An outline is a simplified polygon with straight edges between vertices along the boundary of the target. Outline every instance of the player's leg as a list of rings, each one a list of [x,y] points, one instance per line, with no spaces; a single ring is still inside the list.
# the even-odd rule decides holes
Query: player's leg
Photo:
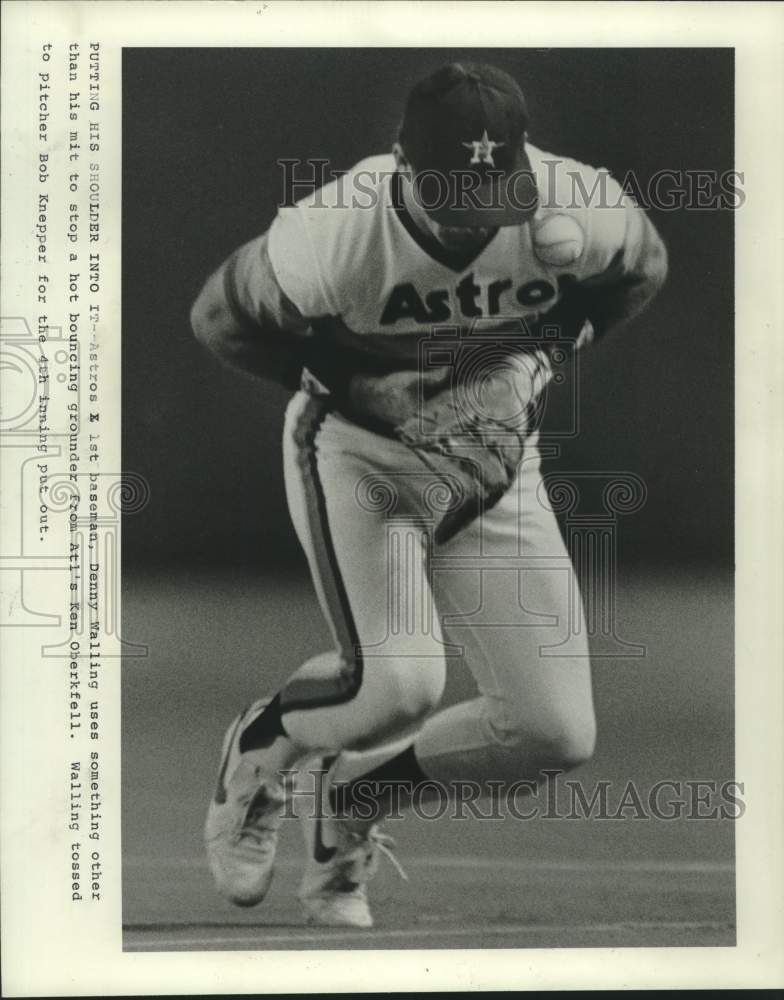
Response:
[[[448,636],[465,646],[465,660],[478,685],[477,697],[446,709],[430,719],[415,741],[414,752],[424,772],[439,782],[505,780],[536,781],[543,768],[568,770],[591,758],[596,731],[586,630],[571,562],[543,488],[536,449],[528,449],[516,486],[484,519],[456,538],[445,556],[480,556],[494,567],[469,571],[457,568],[439,573],[433,587],[439,610],[446,619]]]
[[[410,455],[408,449],[363,430],[331,414],[322,400],[298,394],[288,408],[284,444],[287,494],[295,526],[306,553],[319,599],[337,647],[306,662],[277,695],[251,707],[227,734],[218,793],[210,808],[206,833],[208,852],[219,888],[237,902],[249,904],[261,899],[270,880],[253,868],[253,858],[270,873],[284,790],[279,775],[305,754],[314,750],[339,751],[345,747],[361,748],[416,729],[440,698],[444,681],[444,664],[438,637],[428,629],[389,630],[389,600],[406,593],[408,576],[426,585],[420,603],[424,608],[431,605],[421,551],[409,552],[411,565],[388,558],[385,510],[357,498],[358,485],[384,467],[385,449],[391,473]],[[408,501],[403,477],[398,498],[403,509]]]
[[[538,453],[531,447],[521,468],[517,485],[497,506],[454,538],[439,554],[444,557],[434,574],[433,589],[440,613],[446,618],[445,638],[464,647],[464,659],[477,681],[477,697],[432,715],[414,740],[393,758],[383,751],[341,755],[329,772],[332,785],[341,787],[339,798],[345,808],[366,807],[375,786],[380,808],[394,794],[400,803],[400,785],[414,774],[448,786],[462,782],[513,781],[536,782],[543,769],[569,769],[591,757],[595,736],[589,657],[581,604],[574,601],[573,571],[555,519],[542,488]]]
[[[422,588],[418,596],[420,607],[432,606],[424,563],[425,551],[416,548],[397,559],[391,556],[387,540],[387,503],[396,502],[402,514],[414,505],[401,461],[417,466],[406,447],[368,432],[329,412],[318,398],[303,397],[290,405],[284,451],[288,500],[295,527],[307,557],[319,601],[335,641],[335,650],[314,657],[299,668],[278,694],[282,725],[298,752],[321,749],[362,748],[416,729],[441,698],[445,674],[442,646],[437,632],[421,616],[407,621],[408,628],[394,628],[392,607],[411,598],[409,579]]]
[[[422,469],[406,446],[379,437],[335,417],[324,420],[313,448],[311,427],[319,420],[317,403],[293,410],[286,463],[289,500],[297,530],[306,552],[323,609],[335,637],[337,651],[304,664],[280,693],[282,723],[290,740],[300,748],[327,749],[333,759],[343,748],[362,749],[392,740],[408,743],[441,697],[445,676],[443,649],[426,571],[426,548],[420,544],[405,545],[399,552],[388,531],[390,506],[400,518],[421,515],[415,482]],[[375,825],[335,823],[321,810],[313,774],[304,774],[311,785],[300,786],[299,810],[305,835],[307,860],[299,895],[309,921],[324,925],[371,926],[365,886],[375,870],[386,840]],[[342,580],[345,595],[334,585]],[[337,563],[337,573],[328,564]]]
[[[592,754],[595,732],[588,653],[580,601],[576,601],[571,564],[542,487],[538,454],[532,445],[519,474],[517,486],[497,507],[459,534],[437,554],[433,588],[448,626],[443,630],[446,640],[463,646],[465,664],[472,671],[479,691],[476,697],[430,716],[416,737],[358,752],[345,752],[311,765],[307,780],[319,786],[325,808],[310,825],[314,848],[319,848],[320,829],[335,829],[347,863],[344,870],[362,898],[355,914],[343,912],[341,879],[329,881],[329,865],[311,859],[306,877],[321,885],[327,923],[371,923],[364,887],[377,861],[378,819],[410,801],[412,789],[437,786],[447,794],[473,796],[490,782],[533,788],[545,769],[569,769]],[[322,824],[318,817],[331,814],[333,818]],[[566,638],[569,647],[556,648]]]

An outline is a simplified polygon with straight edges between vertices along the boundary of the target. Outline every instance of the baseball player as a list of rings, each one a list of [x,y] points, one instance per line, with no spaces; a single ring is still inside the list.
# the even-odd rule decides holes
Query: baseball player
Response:
[[[413,88],[391,154],[374,156],[292,206],[281,208],[268,231],[241,247],[209,278],[191,311],[197,339],[231,365],[295,389],[286,414],[283,450],[288,505],[334,645],[299,667],[280,692],[269,692],[239,715],[228,729],[205,830],[207,854],[219,890],[238,905],[257,905],[270,886],[279,824],[293,786],[283,776],[315,761],[323,801],[303,817],[307,854],[300,898],[311,923],[366,927],[373,924],[365,888],[390,840],[378,826],[392,800],[404,804],[426,783],[456,797],[468,782],[483,791],[489,782],[526,782],[533,789],[545,768],[570,769],[591,758],[595,737],[589,658],[581,609],[562,570],[568,556],[541,481],[538,422],[552,366],[552,344],[581,347],[638,314],[666,277],[666,251],[652,224],[606,172],[543,152],[528,142],[526,102],[516,81],[491,65],[447,64]],[[447,660],[458,655],[476,679],[476,697],[439,711]],[[559,657],[553,630],[566,622],[572,636]]]

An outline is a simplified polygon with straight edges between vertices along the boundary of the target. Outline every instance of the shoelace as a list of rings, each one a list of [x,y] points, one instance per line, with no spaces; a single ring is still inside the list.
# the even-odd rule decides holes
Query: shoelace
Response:
[[[274,831],[263,825],[263,821],[269,816],[270,812],[278,808],[280,804],[274,797],[269,794],[266,788],[262,787],[255,794],[249,802],[248,807],[243,824],[239,832],[239,839],[250,839],[262,846],[266,839]]]
[[[374,826],[368,835],[368,839],[378,850],[393,866],[404,881],[410,881],[403,867],[395,855],[393,849],[396,843],[393,837],[383,832]]]

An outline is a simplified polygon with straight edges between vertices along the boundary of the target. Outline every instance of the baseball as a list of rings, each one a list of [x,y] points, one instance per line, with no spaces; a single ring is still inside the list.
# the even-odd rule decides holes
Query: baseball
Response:
[[[565,266],[579,259],[583,251],[585,242],[583,230],[573,217],[563,214],[547,216],[541,223],[534,223],[532,239],[534,252],[543,263],[554,266]]]

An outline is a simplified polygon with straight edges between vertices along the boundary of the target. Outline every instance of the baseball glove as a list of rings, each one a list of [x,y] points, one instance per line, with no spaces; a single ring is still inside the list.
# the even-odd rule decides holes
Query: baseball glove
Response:
[[[368,426],[383,427],[409,446],[443,486],[435,531],[435,542],[443,544],[480,514],[497,503],[513,483],[531,425],[532,404],[547,379],[549,368],[543,355],[536,352],[500,353],[479,348],[468,350],[457,365],[440,367],[427,372],[399,371],[386,374],[354,374],[349,381],[345,400],[347,412]]]
[[[537,412],[536,401],[552,374],[548,353],[539,345],[534,328],[534,339],[513,347],[467,339],[454,363],[424,371],[362,366],[329,349],[312,355],[307,366],[332,393],[338,409],[364,426],[394,436],[408,445],[444,486],[443,508],[435,529],[435,542],[444,543],[484,511],[491,509],[512,486]],[[559,327],[564,341],[570,338],[574,346],[591,328],[584,302],[573,294],[550,311],[540,322]]]

